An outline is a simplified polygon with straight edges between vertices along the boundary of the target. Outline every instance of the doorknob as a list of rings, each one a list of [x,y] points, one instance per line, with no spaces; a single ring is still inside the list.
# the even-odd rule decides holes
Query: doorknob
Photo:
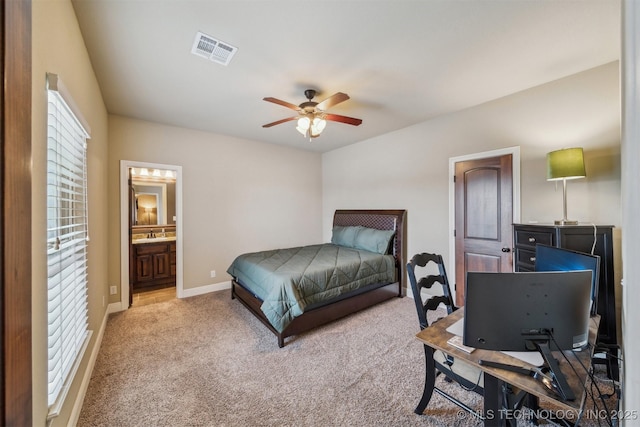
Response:
[[[501,250],[502,252],[507,253],[511,251],[511,249],[507,247],[503,247]]]

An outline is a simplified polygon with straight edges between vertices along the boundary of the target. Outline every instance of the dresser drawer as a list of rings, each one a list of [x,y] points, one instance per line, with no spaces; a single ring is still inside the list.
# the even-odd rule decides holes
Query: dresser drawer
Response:
[[[169,250],[169,245],[166,243],[143,243],[134,245],[137,255],[154,254],[163,253],[167,253]]]
[[[526,247],[535,248],[535,244],[542,244],[552,246],[553,244],[553,232],[525,230],[515,229],[515,245],[518,247]]]
[[[603,348],[615,349],[617,345],[617,324],[619,320],[616,307],[613,242],[613,225],[573,225],[537,224],[513,224],[514,252],[513,256],[514,268],[515,272],[534,271],[536,265],[535,254],[536,244],[543,244],[549,246],[584,252],[594,251],[593,254],[600,256],[600,269],[597,308],[597,312],[601,317],[598,332],[598,341],[604,344]],[[607,349],[608,357],[600,359],[594,359],[594,363],[602,363],[607,362],[607,375],[611,378],[617,379],[619,375],[619,369],[617,361],[617,353],[610,353]]]
[[[535,265],[535,251],[526,250],[522,249],[517,249],[516,254],[517,252],[517,261],[519,265],[524,265],[529,266],[530,269],[533,270]]]

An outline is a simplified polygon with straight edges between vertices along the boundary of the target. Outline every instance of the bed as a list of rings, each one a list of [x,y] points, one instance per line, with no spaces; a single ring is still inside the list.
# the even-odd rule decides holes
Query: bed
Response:
[[[232,276],[231,297],[238,300],[270,330],[276,335],[279,348],[284,347],[285,338],[294,336],[392,298],[405,296],[406,210],[338,210],[334,213],[331,243],[243,254],[237,257],[227,271]],[[384,237],[390,238],[385,248]]]

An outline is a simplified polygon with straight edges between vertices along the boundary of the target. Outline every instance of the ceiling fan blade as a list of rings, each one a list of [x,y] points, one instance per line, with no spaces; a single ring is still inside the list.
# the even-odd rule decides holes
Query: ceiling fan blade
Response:
[[[324,117],[327,120],[344,123],[356,126],[360,125],[363,121],[361,119],[353,118],[345,116],[333,114],[325,114]]]
[[[345,93],[338,92],[316,105],[316,108],[324,111],[337,104],[345,101],[351,98]]]
[[[296,105],[276,98],[270,97],[266,97],[262,100],[277,104],[294,110],[296,111],[300,111],[301,109],[300,107]]]
[[[267,124],[266,124],[261,127],[266,128],[271,127],[279,124],[294,120],[298,118],[299,117],[290,117],[288,118],[283,119]]]

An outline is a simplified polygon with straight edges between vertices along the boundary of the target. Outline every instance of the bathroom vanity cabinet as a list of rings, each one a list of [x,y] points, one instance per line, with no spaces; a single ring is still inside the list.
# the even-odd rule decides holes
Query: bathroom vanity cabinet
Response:
[[[138,243],[133,245],[135,273],[134,274],[133,286],[134,290],[162,285],[175,285],[176,275],[176,241],[165,241],[163,242],[158,242]]]

